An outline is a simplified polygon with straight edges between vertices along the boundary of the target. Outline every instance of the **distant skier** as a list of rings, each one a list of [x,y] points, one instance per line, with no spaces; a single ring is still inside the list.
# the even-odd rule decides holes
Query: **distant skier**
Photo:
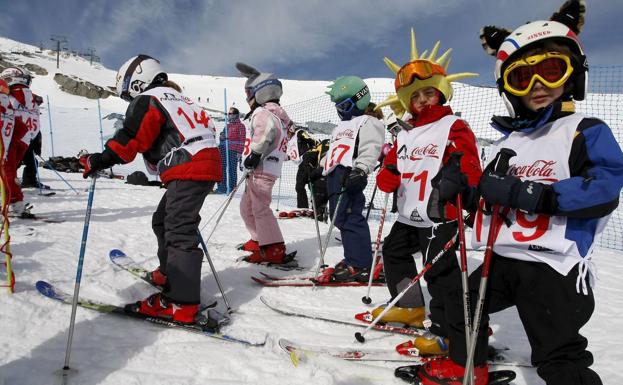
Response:
[[[445,105],[453,96],[451,80],[478,75],[471,73],[447,74],[450,50],[437,58],[438,42],[430,55],[418,56],[417,50],[411,54],[411,61],[400,67],[386,58],[386,63],[396,74],[395,82],[396,94],[380,105],[394,104],[394,110],[403,109],[407,111],[401,117],[404,122],[377,178],[378,189],[387,193],[397,193],[398,218],[383,244],[383,259],[388,289],[393,298],[403,290],[418,273],[413,255],[420,251],[424,263],[430,262],[457,233],[457,210],[437,188],[434,177],[448,166],[451,154],[455,152],[463,152],[460,168],[453,165],[452,169],[455,174],[463,171],[467,177],[456,182],[461,186],[462,182],[473,186],[477,185],[481,172],[475,136],[467,122],[454,115],[451,107]],[[421,355],[447,354],[447,339],[448,333],[445,320],[446,294],[461,283],[460,272],[454,248],[444,254],[424,276],[430,296],[430,332],[398,346],[397,350],[418,349]],[[381,318],[385,322],[396,322],[423,328],[426,315],[425,301],[419,281]],[[386,306],[379,306],[371,312],[375,318],[384,310]],[[412,29],[411,46],[416,47],[415,35]]]
[[[336,109],[341,121],[333,130],[329,147],[323,166],[322,175],[327,176],[328,190],[330,198],[330,216],[337,210],[335,225],[341,232],[341,238],[344,249],[344,259],[333,267],[325,269],[317,279],[321,282],[367,282],[369,278],[372,255],[370,230],[367,222],[362,213],[365,205],[365,198],[363,191],[367,184],[368,175],[374,170],[384,142],[385,128],[381,121],[365,112],[370,103],[371,98],[368,86],[363,80],[355,76],[344,76],[336,79],[327,93],[335,104]]]
[[[246,134],[246,128],[240,117],[240,113],[238,109],[230,106],[227,117],[227,128],[220,133],[220,140],[219,149],[223,162],[222,166],[223,179],[219,181],[215,193],[226,194],[236,186],[237,180],[237,174],[238,164],[241,160],[241,155],[243,151]],[[228,175],[229,179],[229,191],[228,186],[226,179]]]
[[[84,167],[84,177],[95,176],[97,172],[117,164],[129,163],[141,152],[150,169],[156,169],[166,190],[152,218],[152,227],[158,242],[159,267],[150,274],[150,279],[155,285],[162,286],[163,290],[143,300],[126,306],[126,311],[135,312],[183,323],[193,323],[200,304],[200,284],[203,253],[198,247],[198,226],[200,222],[199,212],[207,195],[213,188],[215,182],[221,179],[221,162],[215,136],[215,127],[211,118],[189,98],[181,94],[180,87],[170,80],[158,61],[146,55],[139,55],[130,59],[122,65],[117,74],[116,85],[119,96],[130,103],[127,110],[123,126],[106,144],[104,152],[82,156],[79,161]]]
[[[273,186],[281,174],[282,164],[286,157],[287,138],[286,131],[292,124],[286,112],[278,103],[282,94],[282,84],[273,74],[260,72],[251,66],[241,63],[236,63],[236,67],[247,79],[245,86],[247,101],[251,109],[249,114],[251,123],[248,129],[243,152],[243,165],[249,172],[246,181],[245,189],[240,202],[240,214],[251,237],[241,248],[252,253],[245,260],[251,263],[269,262],[279,264],[286,262],[286,248],[281,230],[270,206]]]
[[[588,61],[577,35],[584,24],[585,1],[569,0],[549,20],[529,22],[512,31],[488,25],[481,30],[481,43],[487,52],[497,57],[495,68],[496,84],[510,116],[493,116],[491,125],[504,135],[489,148],[493,161],[485,168],[477,188],[486,204],[501,206],[507,223],[501,224],[493,249],[482,319],[475,347],[474,365],[475,385],[483,385],[488,383],[487,357],[489,314],[515,306],[531,348],[531,362],[547,385],[602,385],[598,373],[590,369],[594,359],[587,349],[588,340],[579,333],[592,315],[595,305],[592,287],[595,283],[594,268],[591,256],[594,243],[618,203],[623,183],[623,154],[610,128],[601,120],[576,113],[573,100],[583,100],[587,94]],[[450,337],[450,357],[425,364],[418,372],[422,384],[460,384],[463,380],[467,358],[462,296],[457,292],[453,296],[455,304],[446,308]],[[478,211],[471,242],[476,248],[485,244],[492,218]],[[517,154],[510,159],[508,172],[498,172],[495,167],[501,148],[512,148]],[[470,277],[473,305],[476,301],[482,269],[478,268]],[[502,325],[500,332],[508,331],[508,325]]]
[[[40,133],[39,106],[43,101],[41,97],[31,92],[30,87],[32,80],[32,75],[25,69],[17,67],[9,67],[0,72],[0,78],[8,84],[10,89],[10,100],[15,112],[15,124],[12,141],[7,156],[5,170],[8,185],[7,190],[10,195],[10,215],[25,218],[32,218],[31,205],[25,202],[21,187],[17,180],[17,171],[31,143]]]

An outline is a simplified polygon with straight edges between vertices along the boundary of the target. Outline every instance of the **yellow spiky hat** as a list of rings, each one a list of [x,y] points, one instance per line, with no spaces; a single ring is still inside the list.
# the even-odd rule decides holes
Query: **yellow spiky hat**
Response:
[[[429,54],[427,50],[420,55],[418,54],[414,29],[412,27],[411,34],[410,61],[401,67],[396,64],[390,59],[385,57],[384,62],[396,76],[396,94],[389,97],[377,106],[380,107],[388,105],[394,109],[401,110],[400,106],[406,111],[410,111],[410,99],[413,92],[425,87],[433,87],[442,93],[446,102],[451,100],[453,93],[451,82],[459,79],[478,76],[477,73],[466,72],[453,74],[447,74],[447,70],[450,62],[451,47],[438,57],[437,56],[440,46],[440,41],[436,42]],[[435,74],[430,78],[423,80],[415,77],[412,83],[400,87],[401,77],[401,69],[417,61],[419,62],[426,61],[438,69],[441,74]]]

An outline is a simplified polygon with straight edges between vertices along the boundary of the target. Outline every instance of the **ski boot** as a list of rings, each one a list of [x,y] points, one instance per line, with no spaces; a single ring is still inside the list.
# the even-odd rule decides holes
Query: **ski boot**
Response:
[[[264,263],[266,262],[274,264],[283,264],[291,261],[287,260],[286,248],[284,243],[276,243],[268,245],[260,246],[258,250],[254,250],[252,254],[244,259],[246,261],[252,263]]]
[[[348,265],[345,260],[343,260],[333,267],[324,269],[321,275],[316,278],[316,281],[321,283],[336,282],[358,282],[367,283],[369,279],[369,268],[359,268]]]
[[[394,306],[385,313],[380,321],[384,323],[396,323],[411,327],[420,328],[424,328],[424,322],[426,318],[426,309],[424,306],[420,307],[406,308]],[[385,310],[386,306],[379,306],[371,311],[372,319],[375,319]]]
[[[152,285],[157,286],[163,288],[166,286],[167,282],[167,276],[161,272],[159,266],[157,269],[151,272],[147,273],[146,278]]]
[[[436,360],[432,360],[419,367],[417,371],[417,382],[423,385],[462,385],[465,372],[465,368],[454,362],[449,358],[443,358]],[[474,368],[474,385],[487,385],[489,382],[489,369],[486,363]],[[395,373],[398,377],[398,370],[402,368],[398,368]]]
[[[248,241],[244,243],[237,246],[237,250],[247,251],[250,252],[258,251],[260,248],[258,241],[251,239],[248,240]]]
[[[169,299],[165,297],[162,293],[156,293],[143,300],[124,306],[124,310],[129,313],[137,313],[183,324],[192,324],[196,322],[195,317],[199,309],[199,304],[184,304],[174,303]]]
[[[415,339],[405,342],[396,346],[396,350],[400,355],[415,356],[430,356],[447,355],[449,350],[449,340],[446,338],[440,337],[428,331],[422,335],[416,336]]]

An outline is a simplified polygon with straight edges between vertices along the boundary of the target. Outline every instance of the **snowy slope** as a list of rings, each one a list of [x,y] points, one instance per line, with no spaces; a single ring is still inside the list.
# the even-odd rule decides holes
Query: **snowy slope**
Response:
[[[282,316],[265,307],[259,300],[260,295],[300,306],[320,309],[324,312],[345,318],[366,308],[360,300],[365,288],[261,288],[248,278],[253,274],[267,269],[234,261],[242,254],[233,248],[247,238],[237,208],[239,199],[235,198],[209,244],[212,256],[229,300],[238,311],[227,333],[260,341],[269,332],[268,344],[262,348],[248,348],[174,330],[165,330],[139,322],[79,309],[70,365],[78,371],[70,384],[192,384],[207,383],[230,384],[383,384],[398,383],[391,372],[398,364],[360,364],[317,356],[295,368],[276,344],[278,337],[320,345],[357,346],[352,335],[357,329],[322,322]],[[59,378],[55,372],[63,365],[70,308],[40,296],[33,287],[38,279],[47,279],[72,292],[86,204],[88,182],[76,174],[64,174],[81,193],[78,197],[47,170],[42,170],[42,180],[57,190],[57,196],[40,197],[35,190],[27,190],[27,199],[34,203],[37,213],[66,221],[58,224],[18,220],[12,223],[14,266],[17,278],[17,294],[0,294],[2,333],[0,337],[0,378],[7,384],[53,384]],[[150,268],[156,267],[156,244],[150,228],[151,215],[163,191],[157,188],[125,185],[122,181],[102,179],[97,181],[81,289],[84,297],[121,304],[141,299],[154,291],[149,286],[112,266],[106,257],[110,248],[121,248]],[[598,249],[594,259],[601,277],[596,290],[596,312],[584,330],[596,359],[595,369],[603,376],[604,384],[618,384],[623,380],[615,365],[623,359],[620,319],[623,315],[623,284],[619,278],[620,267],[615,253]],[[302,265],[312,266],[318,257],[314,226],[311,220],[300,218],[281,222],[289,248],[298,250]],[[529,360],[529,350],[515,311],[509,310],[494,316],[494,345],[511,347],[513,356],[524,361]],[[390,348],[407,338],[370,331],[366,346]],[[203,267],[202,297],[205,303],[220,295],[207,263]],[[533,369],[513,368],[519,372],[515,384],[541,384]],[[223,201],[224,196],[209,196],[201,213],[205,222]],[[341,245],[335,243],[327,251],[328,263],[340,260]],[[379,302],[388,299],[386,288],[373,288],[372,299]],[[321,224],[321,234],[327,233],[327,225]],[[474,267],[477,263],[474,253],[470,262]],[[204,230],[205,236],[212,227],[210,223]],[[371,231],[376,232],[377,223],[372,223]]]
[[[246,240],[247,235],[238,213],[239,197],[235,197],[208,246],[229,300],[237,311],[233,323],[224,330],[230,334],[259,341],[269,334],[266,347],[249,348],[175,330],[167,330],[78,308],[70,367],[78,371],[65,382],[71,384],[324,384],[402,384],[392,376],[396,363],[362,364],[315,356],[295,368],[276,342],[280,338],[326,346],[358,346],[352,335],[359,329],[280,315],[265,307],[259,300],[260,295],[345,318],[368,308],[360,302],[366,288],[261,288],[248,278],[267,269],[235,261],[242,253],[233,249],[235,245]],[[40,169],[42,181],[56,189],[56,196],[42,197],[34,190],[26,190],[26,200],[34,204],[36,213],[65,221],[57,224],[19,220],[11,223],[13,261],[17,282],[15,295],[0,291],[0,384],[61,384],[59,373],[65,354],[70,308],[43,297],[36,292],[33,284],[40,279],[50,280],[70,293],[73,289],[87,198],[85,190],[89,183],[78,174],[63,174],[80,193],[76,195],[49,170]],[[81,288],[81,296],[122,305],[141,299],[153,292],[153,288],[112,266],[107,257],[109,249],[120,248],[150,269],[156,266],[156,242],[151,230],[151,215],[164,191],[158,188],[125,185],[122,181],[103,179],[97,181]],[[601,279],[596,287],[596,313],[583,331],[588,337],[596,362],[595,367],[606,385],[623,383],[617,363],[623,361],[623,340],[621,333],[623,306],[623,287],[617,253],[598,249],[594,258]],[[55,69],[55,58],[35,57],[36,63],[48,69],[50,75],[36,77],[33,89],[41,95],[49,95],[52,110],[56,155],[73,155],[83,147],[96,152],[100,147],[99,124],[96,102],[62,93],[52,79]],[[244,79],[206,76],[172,75],[191,97],[210,97],[209,108],[222,109],[224,87],[228,88],[228,99],[244,106],[242,91]],[[301,265],[314,266],[318,257],[316,234],[312,221],[302,218],[280,222],[289,250],[297,249]],[[515,311],[511,309],[493,316],[494,345],[510,347],[513,356],[522,361],[529,361],[529,347]],[[61,69],[103,86],[113,85],[115,72],[98,66],[91,67],[84,59],[70,58],[61,63]],[[287,93],[287,104],[319,96],[328,82],[285,82],[300,91]],[[366,346],[372,348],[391,348],[407,338],[370,331]],[[202,272],[202,298],[206,303],[220,294],[206,262]],[[202,210],[203,226],[225,199],[223,195],[209,196]],[[533,368],[511,368],[518,372],[517,384],[542,384]],[[116,97],[101,100],[102,116],[111,112],[123,113],[127,105]],[[327,251],[327,263],[334,263],[341,259],[341,245],[334,242]],[[380,287],[372,290],[372,299],[378,303],[388,298],[387,289]],[[371,82],[382,92],[392,87],[389,79],[376,79]],[[19,43],[0,38],[0,49],[9,50]],[[104,138],[113,134],[112,122],[104,121]],[[470,265],[476,267],[480,253],[471,253]],[[45,109],[42,117],[44,135],[49,130]],[[378,222],[371,222],[371,233],[376,236]],[[205,237],[212,228],[211,222],[202,230]],[[51,155],[51,148],[45,144],[44,157]],[[325,234],[329,226],[321,223],[321,233]],[[284,186],[293,185],[295,181],[285,181]],[[19,50],[35,48],[21,45]],[[389,233],[390,222],[384,232]]]

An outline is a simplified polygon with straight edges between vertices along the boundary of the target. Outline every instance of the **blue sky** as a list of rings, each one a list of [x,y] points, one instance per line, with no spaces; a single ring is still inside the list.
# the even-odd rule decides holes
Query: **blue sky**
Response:
[[[472,71],[482,74],[479,78],[463,80],[473,84],[493,84],[493,58],[485,54],[480,45],[478,34],[482,26],[492,24],[513,29],[528,21],[548,18],[564,1],[522,0],[391,0],[378,1],[358,0],[269,0],[265,1],[249,0],[150,0],[18,0],[3,8],[0,35],[27,43],[49,47],[51,34],[67,36],[69,49],[83,51],[88,47],[94,47],[106,67],[116,69],[127,59],[139,53],[146,53],[159,59],[169,72],[231,76],[237,74],[233,63],[242,61],[283,78],[305,80],[331,80],[340,75],[357,75],[363,77],[391,77],[391,73],[382,60],[386,55],[400,65],[408,60],[410,27],[415,27],[419,51],[431,47],[436,40],[441,40],[442,49],[453,48],[450,72]],[[587,51],[590,65],[621,65],[623,61],[623,31],[619,0],[588,0],[585,29],[580,36]]]

